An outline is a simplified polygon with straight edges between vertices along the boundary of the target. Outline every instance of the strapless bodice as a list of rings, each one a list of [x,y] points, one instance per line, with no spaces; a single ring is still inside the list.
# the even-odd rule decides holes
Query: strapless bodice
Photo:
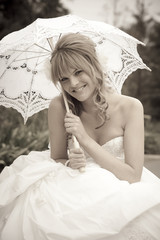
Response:
[[[120,137],[116,137],[108,141],[104,144],[103,143],[102,148],[106,149],[106,151],[107,151],[113,155],[117,158],[123,161],[124,161],[124,149],[123,140],[123,136],[118,136]],[[91,159],[89,155],[85,152],[86,157],[88,161],[91,161]]]

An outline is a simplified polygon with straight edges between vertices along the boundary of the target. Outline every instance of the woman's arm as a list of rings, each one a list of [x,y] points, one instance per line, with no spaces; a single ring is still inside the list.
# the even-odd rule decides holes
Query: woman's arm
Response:
[[[125,120],[123,128],[124,130],[124,145],[125,159],[125,163],[119,160],[111,154],[104,149],[90,137],[86,134],[81,122],[78,123],[77,119],[77,125],[73,124],[73,128],[67,131],[71,131],[77,138],[80,144],[89,155],[102,167],[110,171],[117,177],[122,180],[126,180],[131,183],[139,181],[141,176],[144,159],[144,137],[143,108],[141,103],[136,99],[131,98],[127,98],[124,102],[122,109],[123,119]]]
[[[66,112],[63,100],[64,99],[60,96],[52,100],[52,101],[49,107],[48,114],[49,138],[50,137],[51,158],[55,160],[56,162],[60,162],[64,165],[68,159],[67,148],[67,135],[66,130],[64,126],[64,120]],[[73,168],[74,169],[78,169],[82,167],[85,167],[86,161],[84,153],[82,149],[71,149],[69,156],[69,160],[70,160],[69,166]]]
[[[63,100],[61,96],[58,96],[51,101],[48,111],[48,120],[49,134],[50,142],[51,154],[51,158],[57,161],[57,162],[61,162],[64,163],[67,159],[67,142],[66,137],[67,139],[66,131],[64,127],[65,108],[64,107]]]
[[[144,161],[144,135],[143,108],[141,103],[137,99],[132,99],[131,101],[124,110],[124,116],[126,120],[124,128],[124,147],[125,159],[125,163],[117,159],[112,155],[101,147],[101,146],[91,139],[82,143],[84,148],[89,154],[99,165],[115,174],[115,176],[122,180],[126,180],[131,183],[139,181],[141,177],[142,169]]]

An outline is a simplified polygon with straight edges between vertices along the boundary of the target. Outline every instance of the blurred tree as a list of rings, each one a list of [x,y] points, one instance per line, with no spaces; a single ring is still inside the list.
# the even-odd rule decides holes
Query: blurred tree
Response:
[[[22,117],[15,109],[11,108],[6,108],[2,106],[0,106],[0,163],[2,159],[4,161],[6,165],[10,165],[13,161],[17,157],[22,154],[27,154],[32,150],[39,150],[37,151],[46,150],[48,147],[48,142],[49,144],[48,135],[47,112],[47,109],[44,110],[38,113],[33,115],[32,117],[28,119],[28,120],[25,126]]]
[[[9,33],[20,29],[26,26],[31,23],[38,18],[47,18],[56,17],[67,14],[68,10],[63,7],[62,3],[58,0],[24,0],[26,1],[20,0],[0,0],[0,39]]]
[[[145,90],[143,98],[146,103],[148,102],[149,106],[148,112],[152,115],[153,119],[158,120],[160,120],[160,40],[159,42],[160,36],[160,23],[154,23],[153,27],[150,30],[149,37],[149,41],[147,45],[148,48],[147,55],[150,61],[149,65],[152,70],[150,78],[148,80],[148,84],[147,82],[148,88],[147,86],[143,86],[145,87],[144,92]]]
[[[160,37],[160,23],[156,23],[153,19],[148,17],[147,12],[146,5],[145,7],[144,1],[137,0],[137,10],[138,8],[137,14],[133,14],[136,19],[136,23],[131,26],[130,29],[124,30],[146,44],[146,47],[140,46],[138,48],[140,55],[147,66],[151,68],[151,72],[144,70],[138,70],[128,78],[124,85],[123,92],[125,94],[133,96],[141,100],[144,106],[145,113],[151,115],[153,119],[160,120],[160,94],[159,96],[160,88],[160,67],[159,69],[160,63],[160,45],[159,41]]]

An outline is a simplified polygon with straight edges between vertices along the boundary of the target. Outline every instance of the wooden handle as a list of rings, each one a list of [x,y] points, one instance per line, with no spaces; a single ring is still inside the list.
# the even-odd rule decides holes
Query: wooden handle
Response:
[[[77,140],[75,136],[72,136],[73,144],[73,145],[75,149],[80,148],[79,142]],[[85,172],[85,168],[84,167],[80,167],[82,168],[79,168],[80,173],[81,172]]]
[[[68,112],[70,111],[69,108],[67,100],[64,92],[62,88],[62,93],[65,105],[67,113]],[[77,148],[75,149],[79,148],[80,148],[80,147],[79,143],[74,135],[72,135],[73,144],[74,148]],[[79,168],[80,173],[81,172],[85,172],[85,168],[84,167],[80,167],[82,168]]]

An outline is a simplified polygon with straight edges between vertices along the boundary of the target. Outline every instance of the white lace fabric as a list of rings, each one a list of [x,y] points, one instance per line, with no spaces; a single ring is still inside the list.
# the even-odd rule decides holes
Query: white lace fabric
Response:
[[[110,140],[104,144],[103,143],[102,148],[106,149],[109,152],[118,159],[122,161],[125,161],[124,156],[123,138],[123,137],[124,136],[118,136],[120,137],[116,137]],[[90,157],[88,153],[84,151],[85,153],[86,158],[87,162],[87,164],[94,163],[96,162]]]
[[[101,62],[104,73],[106,77],[106,83],[110,85],[116,92],[120,93],[124,82],[128,75],[137,69],[149,69],[143,62],[137,51],[137,44],[143,44],[136,39],[122,31],[110,25],[100,22],[87,20],[73,15],[67,15],[62,17],[47,19],[38,19],[34,22],[25,28],[10,34],[3,38],[0,42],[0,104],[6,107],[12,107],[21,113],[25,121],[35,113],[47,108],[52,98],[59,94],[59,92],[51,81],[51,71],[50,60],[52,51],[46,38],[51,38],[54,46],[61,35],[71,32],[76,33],[78,32],[90,37],[95,43],[99,61]]]
[[[40,152],[33,151],[27,156],[23,155],[16,159],[11,166],[5,168],[0,177],[0,230],[0,236],[1,240],[5,240],[12,239],[21,240],[28,236],[33,240],[42,239],[48,240],[51,238],[55,240],[61,239],[76,240],[149,240],[159,240],[160,228],[159,229],[160,215],[160,180],[155,181],[155,176],[148,171],[144,174],[142,182],[130,184],[126,181],[121,181],[108,171],[102,168],[93,161],[89,164],[91,159],[87,158],[87,164],[85,173],[81,173],[77,170],[73,170],[51,159],[49,150]],[[123,137],[117,137],[106,143],[102,147],[108,151],[111,151],[117,158],[122,157],[123,153]]]

